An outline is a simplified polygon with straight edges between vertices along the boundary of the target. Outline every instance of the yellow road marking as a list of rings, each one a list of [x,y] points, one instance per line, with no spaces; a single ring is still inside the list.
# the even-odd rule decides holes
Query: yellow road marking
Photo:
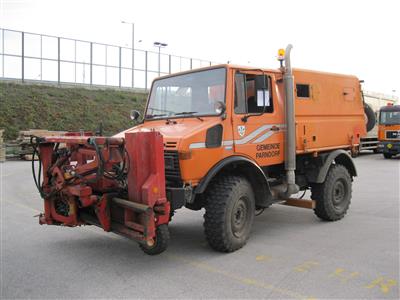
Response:
[[[205,263],[199,262],[192,260],[186,259],[176,255],[168,254],[168,257],[172,258],[172,259],[180,261],[186,264],[194,267],[198,269],[204,270],[208,272],[218,274],[230,279],[241,283],[246,285],[253,286],[275,292],[288,297],[298,299],[316,299],[314,298],[305,296],[305,295],[285,289],[277,287],[271,284],[261,282],[255,279],[251,278],[242,277],[239,275],[222,270],[216,268]]]
[[[313,268],[319,265],[319,263],[315,261],[307,261],[295,267],[294,270],[298,272],[307,272]]]
[[[390,290],[390,288],[397,285],[397,281],[393,279],[387,279],[382,276],[377,278],[368,285],[367,284],[366,288],[371,289],[379,286],[382,293],[387,294]]]
[[[267,255],[259,255],[257,256],[256,256],[255,260],[260,262],[263,261],[268,261],[272,259],[272,257]]]
[[[349,281],[349,280],[359,276],[361,274],[358,272],[352,272],[349,274],[345,274],[347,273],[345,269],[341,268],[337,268],[334,273],[332,273],[331,272],[330,277],[334,277],[339,278],[341,282],[345,283]]]

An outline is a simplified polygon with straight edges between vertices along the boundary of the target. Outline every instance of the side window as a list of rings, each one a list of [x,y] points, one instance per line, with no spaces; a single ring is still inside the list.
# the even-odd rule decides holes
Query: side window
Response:
[[[246,114],[273,113],[273,102],[270,95],[271,95],[269,87],[271,85],[271,81],[270,77],[266,76],[258,76],[250,74],[246,74],[236,73],[235,78],[235,96],[234,109],[235,113],[240,114]]]
[[[236,73],[235,76],[235,91],[234,108],[234,112],[238,114],[245,114],[247,110],[246,107],[246,100],[245,102],[246,97],[246,93],[245,74]]]
[[[296,94],[298,98],[310,98],[310,85],[306,84],[296,84]]]

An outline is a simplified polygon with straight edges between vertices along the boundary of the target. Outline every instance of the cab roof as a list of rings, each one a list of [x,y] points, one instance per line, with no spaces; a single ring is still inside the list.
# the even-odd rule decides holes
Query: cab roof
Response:
[[[400,112],[400,105],[386,105],[388,106],[384,106],[380,108],[380,111],[383,112]]]
[[[279,69],[259,68],[247,66],[230,64],[220,64],[204,67],[198,68],[170,74],[156,78],[156,80],[166,78],[173,76],[181,75],[190,73],[195,72],[209,70],[219,68],[235,69],[239,69],[247,71],[260,71],[272,73],[277,73],[281,74],[281,70]],[[344,77],[353,78],[358,78],[354,75],[344,74],[312,70],[293,68],[293,73],[308,73],[324,75]]]

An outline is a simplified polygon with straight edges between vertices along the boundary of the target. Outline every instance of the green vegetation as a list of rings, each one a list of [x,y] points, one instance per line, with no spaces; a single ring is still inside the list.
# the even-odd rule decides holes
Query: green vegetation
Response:
[[[16,139],[19,130],[38,129],[76,131],[83,129],[95,132],[101,121],[103,126],[103,134],[111,135],[133,126],[133,122],[129,118],[130,110],[135,109],[143,112],[147,96],[145,93],[136,93],[124,90],[104,89],[90,89],[78,87],[61,87],[45,85],[21,84],[0,82],[0,128],[5,128],[5,140]]]

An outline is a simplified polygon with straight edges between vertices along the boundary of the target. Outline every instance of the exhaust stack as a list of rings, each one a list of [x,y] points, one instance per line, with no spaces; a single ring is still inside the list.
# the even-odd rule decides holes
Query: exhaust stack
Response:
[[[290,52],[293,47],[290,43],[286,48],[284,57],[285,65],[283,69],[284,71],[285,100],[285,105],[287,132],[286,130],[285,163],[286,177],[287,185],[286,190],[283,194],[284,197],[287,198],[291,195],[297,193],[299,190],[299,186],[295,182],[296,158],[296,146],[295,121],[294,98],[294,77],[292,73],[290,58]]]

